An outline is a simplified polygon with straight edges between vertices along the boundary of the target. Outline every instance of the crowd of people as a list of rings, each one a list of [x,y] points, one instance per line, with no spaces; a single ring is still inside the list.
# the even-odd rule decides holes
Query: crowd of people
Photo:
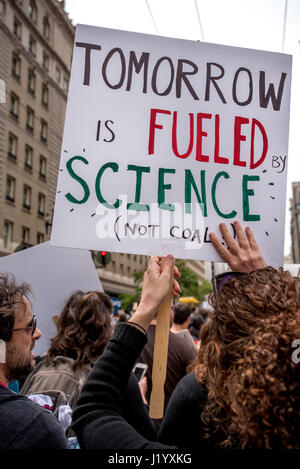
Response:
[[[189,448],[199,452],[202,448],[283,449],[300,449],[299,365],[292,358],[292,342],[300,337],[300,278],[292,277],[289,272],[266,265],[252,231],[235,222],[236,240],[232,236],[225,223],[220,225],[223,243],[215,233],[210,234],[211,244],[232,270],[212,278],[213,292],[210,296],[211,310],[194,309],[176,300],[180,294],[180,275],[172,255],[151,258],[144,277],[141,297],[137,308],[130,318],[121,315],[117,322],[112,322],[112,304],[106,293],[77,291],[69,299],[58,318],[56,334],[45,357],[34,363],[32,350],[41,333],[30,305],[30,286],[17,283],[11,274],[0,273],[0,346],[5,353],[0,363],[0,448],[153,449]],[[152,386],[153,355],[158,311],[168,292],[172,277],[174,302],[170,308],[170,323],[166,378],[164,389],[164,417],[153,420],[148,413]],[[133,371],[136,363],[145,363],[146,375],[139,381]],[[12,391],[9,384],[17,379],[20,385],[20,392]]]

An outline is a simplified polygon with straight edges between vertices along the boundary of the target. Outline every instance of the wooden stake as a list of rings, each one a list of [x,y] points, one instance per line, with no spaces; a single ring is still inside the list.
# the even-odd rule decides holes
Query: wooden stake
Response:
[[[173,271],[172,273],[170,283],[169,291],[167,296],[160,306],[157,316],[157,322],[155,335],[152,372],[152,390],[150,400],[149,412],[150,418],[157,419],[162,419],[164,412],[164,387],[166,376],[169,337],[170,323],[170,315],[172,298],[173,280]]]

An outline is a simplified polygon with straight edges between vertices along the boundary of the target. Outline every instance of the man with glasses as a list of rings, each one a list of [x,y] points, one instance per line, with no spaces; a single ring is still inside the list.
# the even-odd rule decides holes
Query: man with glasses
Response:
[[[53,448],[66,448],[66,441],[63,429],[56,418],[47,410],[36,404],[29,399],[8,389],[9,382],[21,378],[32,370],[32,366],[34,355],[32,351],[35,343],[41,336],[41,332],[36,326],[36,320],[27,297],[30,292],[29,286],[25,284],[18,285],[12,275],[0,273],[0,340],[1,344],[0,381],[0,448],[26,449]]]

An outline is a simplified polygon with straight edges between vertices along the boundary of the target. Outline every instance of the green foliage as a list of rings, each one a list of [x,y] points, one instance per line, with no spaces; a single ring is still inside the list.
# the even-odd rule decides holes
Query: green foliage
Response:
[[[134,303],[139,301],[140,296],[142,288],[141,283],[143,279],[144,272],[134,272],[133,275],[135,286],[135,293],[133,294],[121,294],[120,297],[122,301],[122,308],[125,310],[131,310]]]
[[[185,260],[177,260],[175,263],[180,272],[180,277],[179,282],[181,290],[180,297],[187,297],[192,296],[200,302],[204,301],[206,294],[212,292],[212,287],[211,282],[205,280],[199,284],[197,276],[191,269],[187,267]],[[122,306],[124,310],[130,310],[135,302],[138,302],[139,300],[142,288],[142,283],[144,272],[134,272],[133,276],[135,284],[135,294],[124,294],[120,295],[122,302]]]
[[[212,291],[212,286],[210,282],[206,280],[199,284],[197,276],[191,269],[187,267],[185,260],[177,260],[175,264],[179,270],[180,274],[179,285],[180,283],[181,292],[180,297],[187,297],[192,296],[200,302],[204,301],[206,294]]]

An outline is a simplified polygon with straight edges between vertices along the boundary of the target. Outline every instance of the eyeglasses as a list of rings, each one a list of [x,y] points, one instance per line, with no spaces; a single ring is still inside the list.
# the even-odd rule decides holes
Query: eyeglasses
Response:
[[[243,276],[248,274],[244,272],[238,272],[230,271],[221,274],[215,275],[212,279],[213,288],[215,295],[217,295],[224,285],[226,283],[231,279],[237,277]]]
[[[37,323],[36,317],[34,314],[32,317],[31,323],[26,327],[20,328],[16,328],[12,329],[12,331],[16,331],[25,330],[29,332],[31,329],[31,336],[33,336],[36,329]]]

